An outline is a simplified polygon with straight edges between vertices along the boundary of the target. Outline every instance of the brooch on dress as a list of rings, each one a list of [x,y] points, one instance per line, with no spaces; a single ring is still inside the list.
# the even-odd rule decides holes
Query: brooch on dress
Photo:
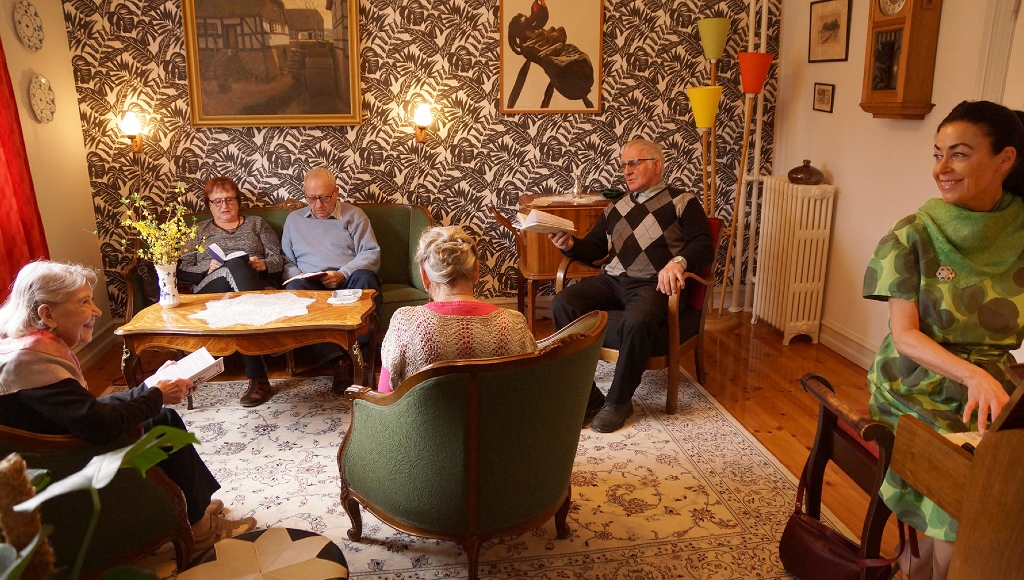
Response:
[[[936,275],[939,280],[943,282],[948,282],[952,281],[955,276],[953,269],[947,266],[942,266],[937,270]]]

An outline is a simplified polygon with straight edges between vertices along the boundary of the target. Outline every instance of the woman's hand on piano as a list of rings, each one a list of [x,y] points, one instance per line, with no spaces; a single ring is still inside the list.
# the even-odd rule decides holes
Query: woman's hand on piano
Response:
[[[964,383],[968,390],[968,398],[962,418],[965,424],[969,424],[973,411],[978,410],[978,429],[981,434],[986,434],[988,424],[996,419],[1010,398],[1001,384],[987,372],[979,367],[974,367],[978,370]]]

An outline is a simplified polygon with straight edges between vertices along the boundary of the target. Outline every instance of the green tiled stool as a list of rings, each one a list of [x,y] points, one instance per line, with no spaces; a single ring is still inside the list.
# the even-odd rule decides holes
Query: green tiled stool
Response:
[[[340,548],[326,537],[309,531],[286,528],[271,528],[263,530],[254,530],[219,542],[198,557],[190,568],[177,576],[177,580],[206,580],[215,578],[219,580],[246,579],[258,580],[262,578],[278,580],[322,580],[345,579],[349,577],[346,561]]]

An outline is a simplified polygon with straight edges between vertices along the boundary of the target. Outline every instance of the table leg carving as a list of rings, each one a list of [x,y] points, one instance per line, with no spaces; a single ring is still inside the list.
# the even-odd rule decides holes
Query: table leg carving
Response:
[[[129,390],[138,386],[138,381],[135,370],[140,356],[132,351],[134,350],[129,346],[129,340],[125,339],[123,348],[121,368]]]

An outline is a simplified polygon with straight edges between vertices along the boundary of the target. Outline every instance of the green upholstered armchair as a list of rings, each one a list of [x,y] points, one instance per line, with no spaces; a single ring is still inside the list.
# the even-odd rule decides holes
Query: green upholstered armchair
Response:
[[[97,577],[104,570],[117,565],[131,563],[169,541],[174,545],[178,570],[184,570],[190,561],[194,543],[183,493],[161,470],[153,468],[144,477],[133,469],[120,469],[114,479],[99,491],[101,507],[98,521],[83,568],[83,577]],[[72,436],[42,435],[0,426],[0,458],[17,451],[30,469],[48,469],[51,480],[59,481],[83,468],[93,457],[131,444],[134,437],[127,437],[105,445],[95,445]],[[53,525],[54,531],[49,540],[55,552],[57,568],[73,566],[78,556],[85,530],[92,516],[92,502],[88,491],[80,490],[48,500],[40,508],[42,523]]]
[[[383,521],[396,528],[415,535],[461,542],[468,553],[470,579],[476,579],[480,545],[488,539],[533,530],[554,516],[558,538],[568,537],[566,519],[570,505],[570,479],[590,388],[594,376],[607,317],[604,312],[592,312],[560,332],[558,337],[533,354],[434,363],[407,379],[392,394],[378,394],[366,388],[350,388],[347,393],[352,402],[352,422],[338,453],[342,503],[353,524],[347,536],[357,542],[362,534],[360,504]]]

